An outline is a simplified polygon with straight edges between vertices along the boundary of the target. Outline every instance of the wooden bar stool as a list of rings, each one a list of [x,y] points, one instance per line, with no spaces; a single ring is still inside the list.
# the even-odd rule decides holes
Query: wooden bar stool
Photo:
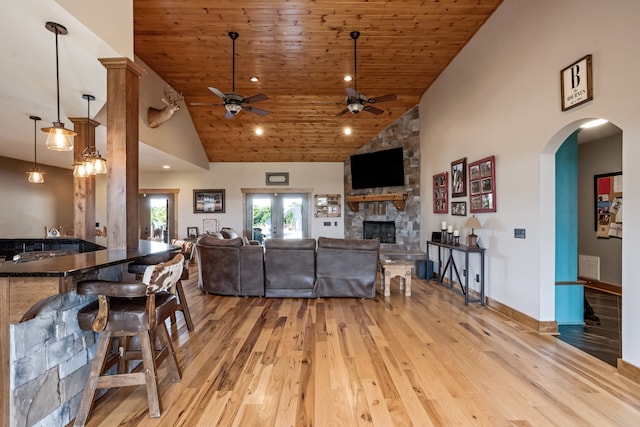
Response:
[[[177,298],[170,290],[180,279],[182,273],[184,257],[180,253],[168,262],[148,266],[141,281],[131,283],[100,280],[88,280],[79,282],[77,288],[78,295],[96,295],[98,300],[81,309],[77,315],[80,329],[100,332],[99,340],[89,376],[75,421],[75,426],[84,426],[90,413],[97,389],[138,385],[146,384],[150,418],[160,417],[161,408],[157,386],[157,368],[166,358],[169,364],[169,370],[174,382],[180,381],[181,374],[165,322],[177,309]],[[127,340],[135,337],[139,338],[140,350],[130,352]],[[129,373],[127,369],[127,360],[141,360],[142,362]],[[118,352],[113,355],[108,354],[114,339],[118,339]],[[115,375],[104,373],[118,362],[118,371]]]
[[[191,317],[184,290],[182,284],[182,280],[188,279],[188,271],[186,259],[185,261],[180,279],[171,290],[171,292],[178,295],[177,311],[182,311],[188,331],[193,333],[194,329],[194,325]],[[145,259],[139,261],[130,263],[128,266],[128,272],[134,274],[138,277],[142,277],[146,269],[150,264],[144,263]],[[175,315],[170,318],[175,325]]]

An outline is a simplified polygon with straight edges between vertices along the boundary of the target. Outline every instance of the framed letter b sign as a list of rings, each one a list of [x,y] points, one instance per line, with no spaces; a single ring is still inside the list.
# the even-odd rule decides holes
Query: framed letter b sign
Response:
[[[593,99],[592,72],[592,55],[587,55],[561,71],[561,82],[562,112],[577,106]]]

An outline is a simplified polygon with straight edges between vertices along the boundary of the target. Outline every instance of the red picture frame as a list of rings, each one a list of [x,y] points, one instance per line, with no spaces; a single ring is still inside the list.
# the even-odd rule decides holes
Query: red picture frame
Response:
[[[448,213],[448,172],[443,172],[433,176],[433,213]]]
[[[490,156],[479,160],[469,163],[468,168],[470,213],[496,212],[495,160],[495,156]]]

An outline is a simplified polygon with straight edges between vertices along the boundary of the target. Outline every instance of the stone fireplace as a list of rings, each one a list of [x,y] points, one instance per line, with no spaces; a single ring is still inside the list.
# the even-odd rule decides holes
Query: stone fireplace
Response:
[[[416,106],[382,131],[354,154],[374,152],[402,146],[404,155],[405,186],[399,186],[353,190],[351,180],[350,159],[345,160],[345,186],[345,198],[351,196],[367,196],[401,194],[406,196],[404,206],[399,206],[390,199],[374,197],[357,203],[358,209],[345,208],[345,238],[368,238],[364,229],[368,223],[392,223],[395,229],[393,241],[381,240],[381,254],[394,254],[404,258],[421,257],[420,240],[421,207],[420,192],[421,179],[420,166],[419,117],[418,106]],[[390,234],[386,231],[376,230],[376,234]]]
[[[363,239],[376,239],[383,243],[387,243],[396,244],[396,227],[394,221],[363,221]]]

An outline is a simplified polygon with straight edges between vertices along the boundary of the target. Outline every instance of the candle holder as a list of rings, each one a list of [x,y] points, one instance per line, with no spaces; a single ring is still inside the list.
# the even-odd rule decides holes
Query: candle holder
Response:
[[[451,244],[452,242],[453,244],[453,232],[447,232],[447,243]]]
[[[456,236],[454,234],[453,239],[453,243],[455,246],[459,246],[460,244],[459,240],[460,238],[459,234],[458,236]]]
[[[442,243],[447,243],[447,231],[446,227],[441,229],[441,239],[440,239]]]

